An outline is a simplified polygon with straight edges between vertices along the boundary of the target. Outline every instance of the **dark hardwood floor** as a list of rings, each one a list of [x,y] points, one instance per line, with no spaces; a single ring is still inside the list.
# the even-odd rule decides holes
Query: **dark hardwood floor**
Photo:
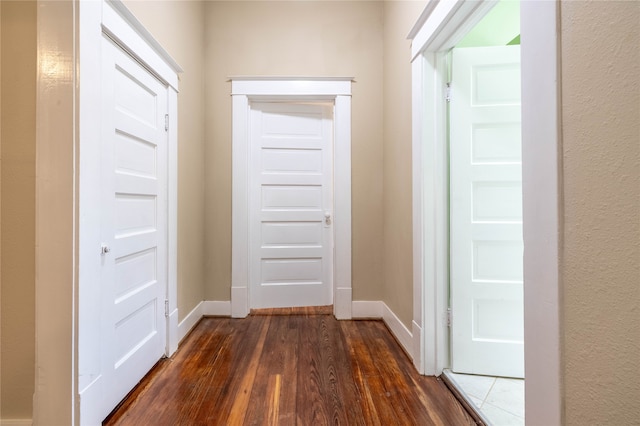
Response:
[[[409,359],[381,321],[337,321],[330,313],[330,309],[256,311],[246,319],[204,318],[184,341],[176,354],[170,359],[161,360],[103,425],[403,425],[474,425],[474,421],[439,379],[421,376],[416,373]]]

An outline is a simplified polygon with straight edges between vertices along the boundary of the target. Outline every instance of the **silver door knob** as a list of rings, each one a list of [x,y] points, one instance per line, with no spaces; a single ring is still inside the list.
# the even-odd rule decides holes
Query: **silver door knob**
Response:
[[[331,224],[331,214],[328,212],[327,211],[324,215],[324,222],[326,226],[332,225]]]
[[[101,254],[104,255],[110,252],[111,251],[110,247],[105,244],[102,244],[101,249]]]

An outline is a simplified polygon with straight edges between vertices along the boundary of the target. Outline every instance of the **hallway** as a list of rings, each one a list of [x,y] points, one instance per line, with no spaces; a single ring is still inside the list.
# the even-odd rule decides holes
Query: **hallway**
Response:
[[[104,424],[109,426],[136,424],[170,425],[257,424],[305,425],[338,424],[346,425],[431,424],[473,425],[473,421],[441,381],[434,377],[420,376],[382,321],[338,321],[324,308],[271,314],[253,314],[245,319],[204,318],[185,340],[173,358],[161,361]]]

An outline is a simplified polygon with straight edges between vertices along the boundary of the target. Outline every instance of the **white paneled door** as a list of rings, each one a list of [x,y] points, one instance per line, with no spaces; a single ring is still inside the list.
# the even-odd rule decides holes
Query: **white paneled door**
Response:
[[[103,41],[102,132],[102,201],[101,205],[102,249],[103,341],[104,402],[108,413],[138,382],[164,354],[166,342],[165,301],[167,286],[167,152],[168,136],[165,123],[167,111],[167,88],[136,61],[105,37]]]
[[[482,48],[458,48],[453,50],[450,115],[450,264],[452,325],[452,367],[455,372],[516,377],[524,377],[523,296],[522,185],[521,174],[520,50],[518,45]]]
[[[251,103],[250,128],[249,212],[250,276],[249,299],[251,308],[261,308],[332,305],[332,272],[333,250],[332,238],[333,202],[332,180],[333,136],[332,105],[274,102],[273,103]]]

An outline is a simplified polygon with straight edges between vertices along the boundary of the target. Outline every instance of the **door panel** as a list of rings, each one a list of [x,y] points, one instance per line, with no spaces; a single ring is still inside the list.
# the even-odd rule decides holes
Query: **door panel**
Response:
[[[452,367],[455,372],[517,377],[524,377],[523,332],[523,271],[521,152],[520,117],[520,56],[519,45],[487,48],[461,48],[453,50],[450,114],[450,211],[452,342]]]
[[[165,130],[165,115],[167,111],[167,88],[121,49],[105,38],[103,42],[103,105],[102,178],[102,240],[109,249],[102,257],[103,319],[103,374],[105,381],[105,415],[114,408],[164,354],[166,343],[164,308],[167,285],[167,134]]]
[[[332,112],[330,107],[317,104],[275,103],[253,103],[251,109],[250,229],[250,307],[256,308],[328,305],[332,303],[332,235],[330,221],[332,210]]]

